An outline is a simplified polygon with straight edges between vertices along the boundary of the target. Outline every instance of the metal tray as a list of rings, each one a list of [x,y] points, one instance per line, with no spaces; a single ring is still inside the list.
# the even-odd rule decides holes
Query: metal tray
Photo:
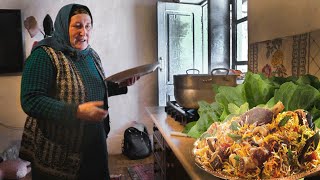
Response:
[[[148,74],[153,72],[154,71],[158,68],[160,64],[157,61],[156,63],[148,64],[147,64],[133,68],[128,69],[115,74],[110,76],[105,79],[107,81],[112,81],[118,83],[119,83],[129,78],[136,76],[136,77],[138,76],[140,77]]]

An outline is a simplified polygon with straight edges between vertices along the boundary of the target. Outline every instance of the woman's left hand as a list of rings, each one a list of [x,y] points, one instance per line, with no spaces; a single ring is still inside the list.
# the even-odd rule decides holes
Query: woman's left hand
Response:
[[[123,81],[119,84],[120,87],[129,86],[133,85],[136,81],[140,79],[140,76],[134,76],[132,77],[127,79]]]

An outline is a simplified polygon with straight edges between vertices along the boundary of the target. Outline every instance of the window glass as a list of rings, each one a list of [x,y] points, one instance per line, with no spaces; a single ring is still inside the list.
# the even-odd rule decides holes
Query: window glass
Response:
[[[245,21],[237,25],[237,61],[248,61],[248,40],[247,21]]]
[[[247,0],[243,1],[244,0],[236,0],[237,2],[237,13],[236,11],[237,15],[237,20],[241,19],[242,18],[247,17]]]
[[[240,70],[241,72],[246,73],[248,70],[248,66],[246,65],[237,65],[236,68],[236,70]]]

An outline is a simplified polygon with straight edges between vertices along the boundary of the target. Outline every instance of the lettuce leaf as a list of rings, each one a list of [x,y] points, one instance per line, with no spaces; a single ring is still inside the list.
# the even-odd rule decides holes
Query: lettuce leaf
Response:
[[[244,83],[245,95],[246,93],[247,102],[249,103],[249,107],[251,108],[255,107],[260,104],[264,104],[268,102],[274,95],[275,90],[278,86],[262,75],[250,73],[250,72],[246,74],[246,75]]]
[[[309,111],[311,113],[313,120],[316,125],[316,127],[320,128],[320,109],[315,106]],[[319,104],[319,103],[320,102],[316,103]],[[318,121],[317,123],[315,122]]]
[[[194,125],[187,133],[189,136],[197,138],[201,136],[200,135],[208,129],[210,125],[214,122],[220,121],[220,117],[222,113],[222,110],[218,103],[214,102],[211,104],[208,103],[204,101],[200,101],[198,102],[199,106],[198,113],[199,114],[199,118]],[[191,126],[193,124],[188,123],[187,126]]]
[[[296,84],[293,82],[287,82],[283,84],[282,84],[279,89],[275,92],[274,97],[275,102],[281,101],[284,105],[285,106],[285,110],[290,110],[303,109],[308,110],[312,108],[315,102],[317,102],[320,98],[320,93],[317,89],[310,85],[309,84],[305,85]]]
[[[183,131],[182,132],[182,133],[186,133],[187,134],[191,129],[197,122],[198,121],[191,121],[193,122],[189,122],[188,125],[187,123]]]
[[[309,74],[305,74],[307,75],[304,75],[300,77],[299,78],[296,82],[297,84],[304,85],[310,85],[319,90],[320,90],[320,83],[319,79],[315,76]]]
[[[229,86],[219,86],[218,91],[215,97],[215,101],[222,105],[223,107],[227,108],[229,103],[232,103],[238,106],[240,106],[246,102],[247,102],[246,96],[245,95],[243,83],[235,87]]]
[[[236,105],[232,103],[229,103],[228,108],[228,109],[230,113],[230,114],[225,117],[223,121],[227,121],[231,119],[236,116],[238,116],[244,113],[249,110],[249,105],[247,102],[245,103],[239,107]]]

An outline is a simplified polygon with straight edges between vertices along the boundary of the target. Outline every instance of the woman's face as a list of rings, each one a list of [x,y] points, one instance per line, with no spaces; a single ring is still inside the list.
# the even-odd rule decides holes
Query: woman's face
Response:
[[[88,14],[77,14],[73,16],[70,18],[69,31],[70,43],[72,47],[77,49],[82,50],[86,49],[89,44],[89,41],[92,27],[91,18]]]

